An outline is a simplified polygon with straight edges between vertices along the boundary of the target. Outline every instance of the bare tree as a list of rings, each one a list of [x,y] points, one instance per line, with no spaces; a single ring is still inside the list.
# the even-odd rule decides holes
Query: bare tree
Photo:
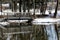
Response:
[[[58,6],[58,0],[57,1],[56,8],[55,9],[54,18],[56,18]]]

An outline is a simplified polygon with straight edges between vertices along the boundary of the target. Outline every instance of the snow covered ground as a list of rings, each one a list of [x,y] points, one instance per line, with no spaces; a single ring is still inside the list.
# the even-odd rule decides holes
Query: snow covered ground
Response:
[[[0,15],[8,15],[6,14],[11,15],[13,15],[20,12],[19,11],[18,8],[16,12],[12,12],[12,10],[10,9],[5,9],[7,10],[2,10],[4,11],[0,12]],[[41,14],[39,9],[36,9],[35,12],[36,15]],[[51,16],[53,16],[55,11],[55,9],[51,10]],[[34,9],[30,9],[30,14],[33,15],[34,11]],[[57,17],[60,16],[60,10],[58,10],[57,13]],[[49,15],[49,10],[46,10],[45,14]],[[28,11],[26,9],[26,13],[28,13]],[[22,13],[23,15],[23,10],[21,11]]]
[[[9,7],[9,3],[5,3],[7,4],[2,4],[2,6],[7,7]]]
[[[34,25],[46,25],[55,24],[59,22],[60,20],[60,19],[48,18],[37,18],[33,20],[32,23]]]

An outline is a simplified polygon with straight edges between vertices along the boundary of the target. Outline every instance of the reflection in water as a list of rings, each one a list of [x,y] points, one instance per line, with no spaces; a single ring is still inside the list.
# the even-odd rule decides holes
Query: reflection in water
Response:
[[[8,34],[7,40],[10,40],[11,38],[12,37]]]
[[[56,31],[55,26],[56,25],[53,24],[49,25],[34,25],[34,34],[31,35],[34,35],[32,40],[58,40],[58,36]]]
[[[48,36],[48,40],[57,40],[57,34],[55,30],[55,26],[53,25],[46,25],[47,34]]]

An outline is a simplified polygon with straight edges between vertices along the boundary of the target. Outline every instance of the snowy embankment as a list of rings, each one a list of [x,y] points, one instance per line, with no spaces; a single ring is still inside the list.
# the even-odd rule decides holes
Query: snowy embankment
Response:
[[[60,19],[48,18],[37,18],[33,20],[32,23],[34,25],[47,25],[54,24],[58,23],[59,24]]]
[[[0,12],[0,15],[13,15],[14,13],[9,9],[7,10],[3,10],[3,12]]]
[[[20,13],[18,9],[17,10],[16,12],[12,12],[12,10],[10,9],[5,9],[7,10],[2,10],[4,11],[0,12],[0,15],[13,15],[17,13]],[[39,9],[35,9],[35,13],[36,15],[40,15],[41,14]],[[33,15],[34,11],[34,9],[30,9],[30,14]],[[52,10],[51,11],[51,16],[53,16],[55,11],[54,9]],[[58,10],[57,13],[57,17],[60,16],[60,10]],[[49,10],[46,10],[45,14],[49,15]],[[27,9],[25,13],[25,14],[28,13]],[[23,10],[21,12],[23,15]]]

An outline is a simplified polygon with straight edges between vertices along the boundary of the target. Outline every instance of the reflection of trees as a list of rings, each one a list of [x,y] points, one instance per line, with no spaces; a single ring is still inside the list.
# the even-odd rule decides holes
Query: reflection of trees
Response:
[[[33,29],[33,33],[32,36],[33,34],[32,38],[34,38],[36,40],[47,40],[47,36],[45,31],[47,31],[43,29],[45,29],[45,26],[40,25],[42,26],[37,26],[35,25]]]

